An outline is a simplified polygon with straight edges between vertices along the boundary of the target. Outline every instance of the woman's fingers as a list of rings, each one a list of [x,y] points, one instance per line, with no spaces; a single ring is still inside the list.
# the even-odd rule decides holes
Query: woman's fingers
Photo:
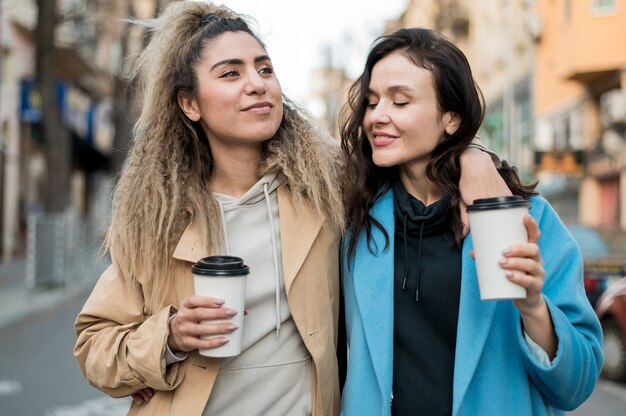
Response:
[[[142,406],[145,402],[143,396],[138,393],[135,393],[131,395],[133,404],[137,405],[138,406]]]
[[[503,269],[520,271],[538,277],[542,277],[543,273],[543,268],[537,249],[537,254],[530,255],[526,256],[504,257],[500,260],[500,264]],[[526,252],[533,253],[536,251],[530,249]]]
[[[131,396],[134,404],[138,406],[141,406],[146,403],[151,399],[154,394],[154,393],[153,389],[149,388],[145,388],[136,392]]]
[[[507,277],[511,282],[523,287],[530,291],[535,292],[541,292],[543,284],[543,280],[535,276],[524,273],[517,271],[508,271],[506,274]]]
[[[228,334],[238,329],[238,326],[230,322],[223,323],[202,323],[190,325],[185,334],[196,337],[200,337],[213,335]]]
[[[177,313],[170,321],[170,335],[167,339],[171,349],[187,352],[197,349],[207,349],[220,347],[229,341],[223,336],[239,329],[230,319],[237,315],[237,311],[224,306],[224,301],[216,298],[195,295],[183,300]]]
[[[204,296],[193,295],[188,298],[184,299],[181,303],[181,308],[185,308],[192,309],[200,307],[207,308],[218,308],[224,305],[224,301],[221,299]]]
[[[184,351],[186,352],[198,349],[216,348],[227,343],[229,340],[222,336],[218,336],[212,337],[208,339],[203,339],[197,336],[191,335],[183,335],[177,340],[175,349],[179,351]]]
[[[180,308],[176,315],[170,322],[170,336],[168,340],[170,347],[178,351],[188,352],[197,349],[215,348],[225,344],[229,340],[218,335],[230,334],[239,328],[230,319],[237,315],[237,311],[223,306],[224,302],[219,299],[201,296],[192,296],[183,300]],[[202,339],[208,337],[212,339]]]

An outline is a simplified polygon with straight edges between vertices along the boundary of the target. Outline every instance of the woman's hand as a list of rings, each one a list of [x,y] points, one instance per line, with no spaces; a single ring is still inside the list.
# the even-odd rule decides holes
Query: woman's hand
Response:
[[[228,320],[237,314],[236,310],[223,307],[225,301],[209,297],[195,295],[183,300],[177,313],[170,321],[169,326],[170,333],[167,342],[171,350],[176,351],[188,352],[197,349],[207,349],[220,347],[229,341],[221,335],[231,333],[239,328],[230,321],[222,322],[224,320]],[[203,336],[216,336],[209,340],[201,339]],[[214,323],[199,323],[202,321],[219,321]]]
[[[465,227],[466,233],[469,231],[469,221],[466,207],[473,204],[474,199],[513,195],[497,170],[490,155],[486,152],[474,147],[469,147],[460,155],[461,176],[459,182],[459,188],[462,200],[460,209],[461,213],[461,219]]]
[[[507,271],[506,275],[510,281],[527,289],[527,295],[525,299],[517,299],[512,302],[519,311],[521,315],[524,329],[528,336],[546,352],[551,361],[555,356],[558,343],[549,311],[542,293],[545,272],[541,255],[537,242],[540,236],[540,231],[536,222],[530,215],[526,215],[523,220],[528,233],[528,243],[515,244],[506,249],[500,262],[501,267]]]
[[[516,244],[506,249],[500,262],[501,267],[507,271],[506,275],[511,282],[523,287],[527,290],[527,295],[525,299],[518,299],[514,300],[514,304],[522,314],[527,313],[531,313],[546,303],[541,293],[545,274],[543,263],[539,248],[537,244],[540,234],[538,226],[536,222],[529,214],[524,217],[524,224],[528,233],[528,243]]]
[[[151,399],[154,394],[154,393],[153,389],[149,388],[145,388],[143,389],[138,391],[131,395],[133,404],[139,406],[141,406],[146,403]]]

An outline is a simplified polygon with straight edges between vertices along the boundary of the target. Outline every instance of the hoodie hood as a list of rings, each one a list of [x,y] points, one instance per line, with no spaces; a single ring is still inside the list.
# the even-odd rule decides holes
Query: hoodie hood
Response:
[[[239,198],[224,194],[215,192],[213,194],[222,207],[223,212],[229,212],[245,206],[250,206],[264,202],[266,198],[265,193],[265,188],[267,188],[268,195],[274,193],[278,188],[282,182],[276,173],[271,173],[264,176],[243,195]]]
[[[402,242],[404,253],[404,272],[402,290],[405,290],[409,267],[409,258],[408,235],[417,240],[417,256],[416,261],[417,265],[415,302],[419,301],[419,284],[421,276],[422,248],[423,238],[433,235],[445,233],[446,229],[449,225],[450,212],[448,208],[450,197],[448,194],[444,194],[438,201],[428,206],[408,193],[400,180],[397,180],[394,185],[394,212],[396,224],[396,235]]]

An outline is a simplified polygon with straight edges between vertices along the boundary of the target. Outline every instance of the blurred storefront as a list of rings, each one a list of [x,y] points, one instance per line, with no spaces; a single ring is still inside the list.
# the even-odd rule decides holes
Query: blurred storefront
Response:
[[[57,99],[64,125],[69,131],[72,143],[70,211],[105,227],[110,214],[110,194],[114,176],[122,162],[130,141],[130,131],[134,115],[132,98],[127,81],[134,59],[146,44],[145,30],[138,26],[129,28],[126,18],[150,19],[170,0],[57,0],[57,16],[50,16],[58,21],[55,34],[55,68]],[[40,131],[41,101],[35,85],[35,47],[33,35],[37,22],[37,8],[35,0],[0,0],[0,158],[0,259],[7,260],[23,252],[25,223],[29,213],[43,210],[44,178],[55,174],[46,168],[45,144]]]
[[[55,174],[46,170],[45,145],[40,132],[41,112],[41,99],[35,84],[34,61],[35,47],[33,40],[36,15],[36,3],[11,0],[0,0],[0,43],[2,47],[2,85],[0,103],[0,117],[2,128],[1,191],[1,211],[2,259],[7,260],[24,252],[26,220],[30,213],[43,211],[42,194],[46,176]],[[92,194],[100,187],[94,181],[106,168],[111,139],[102,139],[103,131],[111,131],[109,115],[99,108],[107,103],[94,80],[97,75],[93,67],[79,49],[77,39],[88,41],[90,37],[85,35],[84,25],[78,25],[73,21],[70,28],[61,25],[55,68],[57,101],[65,127],[69,130],[72,143],[71,205],[68,209],[80,215],[89,213]],[[79,2],[67,1],[63,6],[75,12]]]

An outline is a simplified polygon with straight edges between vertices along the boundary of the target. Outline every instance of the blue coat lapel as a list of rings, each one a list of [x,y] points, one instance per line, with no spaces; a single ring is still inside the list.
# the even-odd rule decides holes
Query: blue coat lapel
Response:
[[[384,398],[391,393],[392,383],[393,355],[393,331],[394,311],[393,307],[394,267],[394,204],[393,193],[390,189],[372,208],[371,213],[382,225],[389,235],[389,247],[384,251],[385,239],[383,234],[378,228],[374,227],[373,231],[375,255],[368,250],[367,242],[364,231],[360,236],[357,247],[354,265],[353,280],[357,302],[365,334],[367,345],[382,397]]]
[[[453,415],[457,415],[471,381],[475,373],[479,361],[484,349],[485,343],[489,334],[498,301],[481,301],[475,265],[469,254],[473,247],[470,234],[466,237],[463,248],[462,263],[462,276],[456,346],[453,391]]]

